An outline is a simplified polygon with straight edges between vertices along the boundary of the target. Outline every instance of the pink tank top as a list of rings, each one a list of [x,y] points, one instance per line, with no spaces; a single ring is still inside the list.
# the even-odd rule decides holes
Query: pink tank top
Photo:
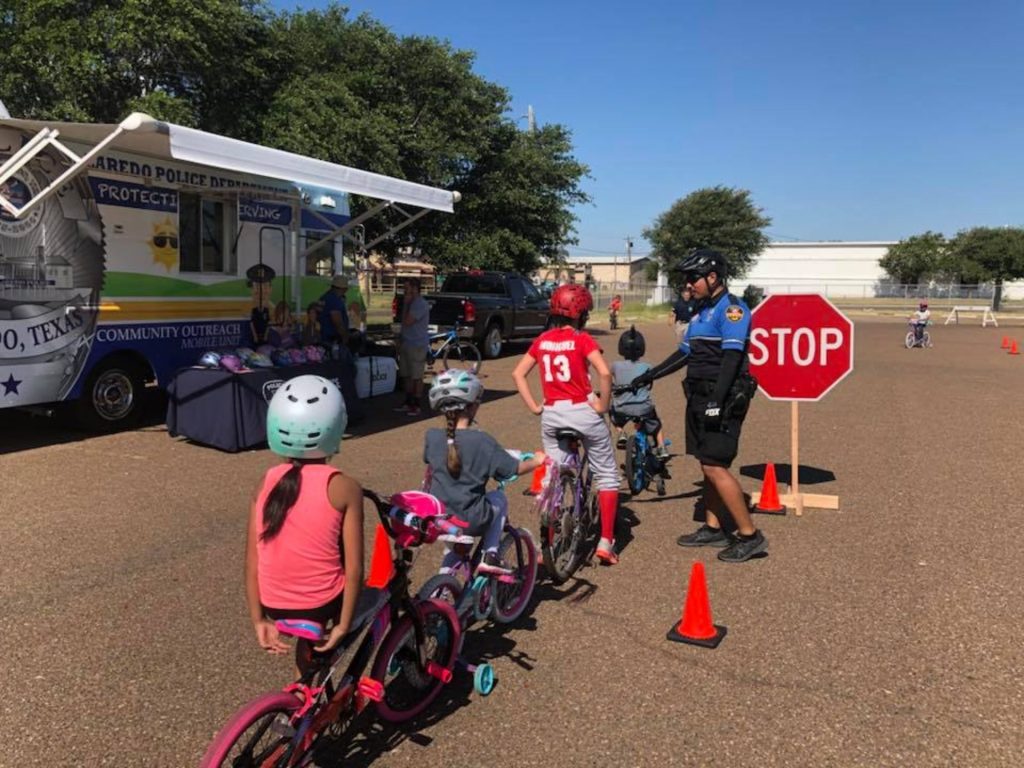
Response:
[[[339,470],[326,464],[307,464],[302,467],[299,497],[287,514],[280,530],[270,541],[257,540],[258,580],[261,602],[265,607],[281,609],[303,609],[320,607],[334,599],[344,589],[345,577],[340,554],[340,540],[343,515],[330,503],[327,491],[329,480]],[[286,463],[274,467],[266,472],[257,500],[259,515],[259,530],[263,529],[262,514],[267,498],[278,481],[293,465]]]

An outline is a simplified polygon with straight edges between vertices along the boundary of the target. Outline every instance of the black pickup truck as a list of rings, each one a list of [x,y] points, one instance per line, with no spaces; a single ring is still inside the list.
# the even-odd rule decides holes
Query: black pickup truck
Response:
[[[500,353],[504,342],[510,339],[535,337],[546,327],[550,303],[527,278],[517,273],[473,270],[450,274],[445,280],[439,292],[423,295],[430,306],[430,325],[445,330],[459,324],[459,337],[472,340],[480,349],[485,358],[496,358]],[[400,322],[403,298],[400,294],[393,303],[393,322]]]

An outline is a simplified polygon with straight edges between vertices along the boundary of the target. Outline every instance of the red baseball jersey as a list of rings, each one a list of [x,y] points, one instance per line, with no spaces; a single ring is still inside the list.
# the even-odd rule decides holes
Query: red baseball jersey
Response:
[[[590,335],[569,326],[564,326],[546,331],[536,338],[530,348],[528,353],[538,361],[545,405],[560,400],[572,400],[578,403],[586,400],[592,390],[589,374],[589,363],[586,358],[592,352],[600,348]]]

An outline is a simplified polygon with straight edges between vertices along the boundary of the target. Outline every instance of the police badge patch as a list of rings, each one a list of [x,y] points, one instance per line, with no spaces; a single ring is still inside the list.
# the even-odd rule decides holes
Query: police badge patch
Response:
[[[725,314],[726,318],[731,322],[739,322],[744,316],[744,312],[743,308],[737,305],[731,305],[726,309]]]

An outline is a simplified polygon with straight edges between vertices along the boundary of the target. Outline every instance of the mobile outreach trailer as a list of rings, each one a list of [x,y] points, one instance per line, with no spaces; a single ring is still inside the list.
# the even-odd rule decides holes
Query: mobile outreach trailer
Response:
[[[250,310],[260,302],[270,307],[283,298],[298,312],[326,291],[327,273],[342,271],[342,240],[367,250],[380,241],[361,243],[361,224],[386,209],[398,212],[400,222],[388,234],[432,211],[452,212],[458,194],[162,122],[136,112],[117,125],[0,119],[0,408],[71,402],[86,425],[99,429],[126,426],[137,414],[141,388],[150,380],[164,387],[177,369],[194,364],[205,349],[226,349],[248,344]],[[277,274],[269,286],[246,280],[246,271],[262,262]],[[367,211],[354,218],[349,215],[349,193],[372,199]]]

